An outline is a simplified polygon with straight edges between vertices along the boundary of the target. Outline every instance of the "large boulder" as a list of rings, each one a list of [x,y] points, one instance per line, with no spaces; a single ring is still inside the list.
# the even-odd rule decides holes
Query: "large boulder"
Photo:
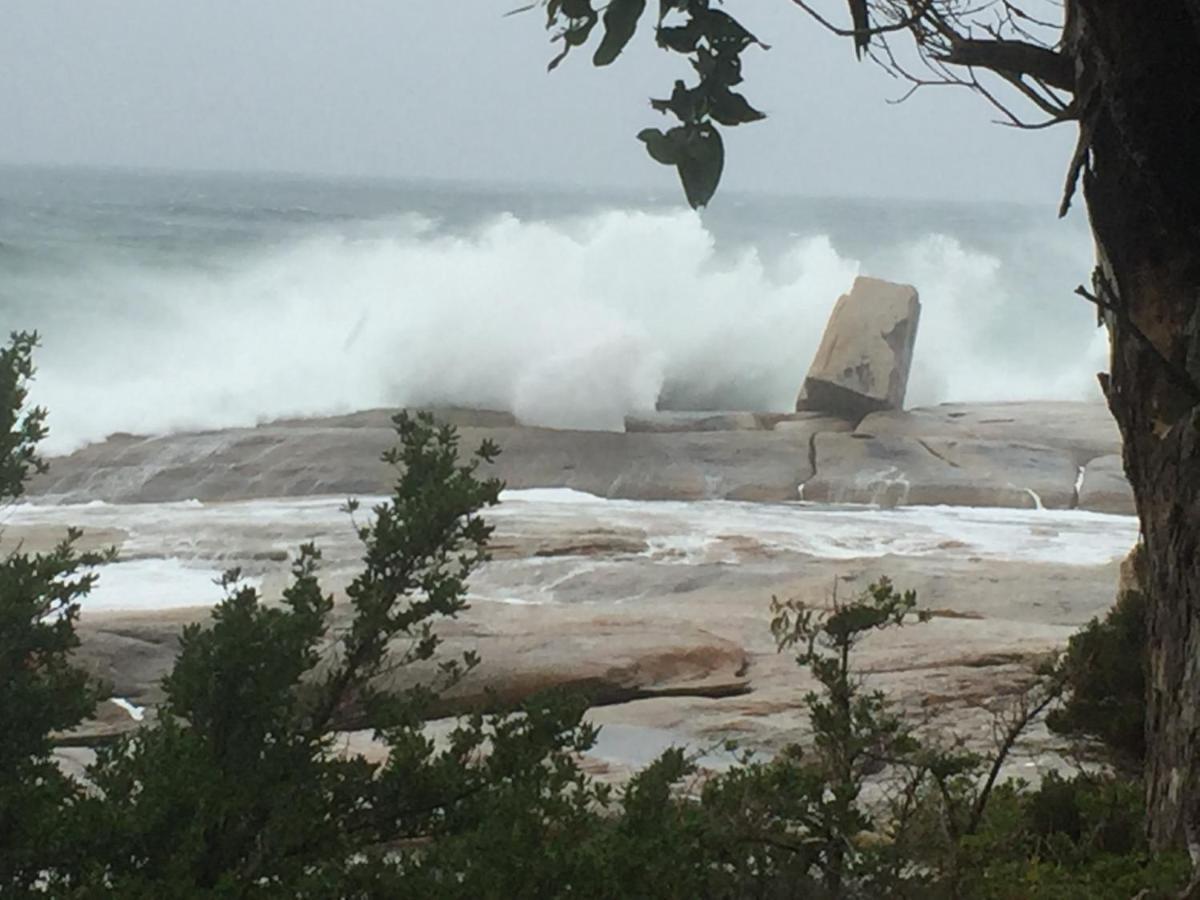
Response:
[[[855,279],[851,292],[838,298],[797,402],[797,410],[817,410],[856,420],[875,410],[902,408],[910,370],[920,311],[917,291],[914,287],[861,276]]]

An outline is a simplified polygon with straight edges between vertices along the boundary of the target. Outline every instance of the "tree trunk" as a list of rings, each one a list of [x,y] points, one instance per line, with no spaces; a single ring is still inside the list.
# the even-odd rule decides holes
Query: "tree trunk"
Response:
[[[1147,826],[1156,848],[1185,843],[1200,864],[1200,0],[1073,0],[1077,89],[1082,133],[1090,154],[1082,177],[1097,248],[1098,264],[1093,288],[1112,339],[1112,361],[1105,392],[1124,439],[1125,468],[1135,494],[1145,544],[1149,634],[1147,741]]]

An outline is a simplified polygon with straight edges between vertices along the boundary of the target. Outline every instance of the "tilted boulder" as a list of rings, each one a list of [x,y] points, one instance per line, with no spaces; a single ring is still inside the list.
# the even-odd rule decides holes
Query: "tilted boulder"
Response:
[[[915,287],[859,276],[849,293],[841,296],[836,303],[797,402],[796,410],[817,410],[856,420],[873,411],[902,408],[910,370],[920,311],[918,295]]]

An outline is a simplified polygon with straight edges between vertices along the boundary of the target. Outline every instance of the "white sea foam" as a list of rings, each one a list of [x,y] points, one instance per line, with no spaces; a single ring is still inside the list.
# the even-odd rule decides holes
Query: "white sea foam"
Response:
[[[797,503],[695,502],[612,500],[568,489],[505,490],[501,504],[486,515],[501,527],[517,531],[542,523],[556,527],[562,523],[584,523],[591,528],[637,529],[645,533],[653,551],[667,561],[724,560],[731,552],[722,542],[731,536],[747,537],[771,547],[833,559],[882,556],[887,554],[1099,565],[1123,557],[1137,538],[1137,518],[1084,511],[928,506],[889,509]],[[308,539],[354,547],[354,538],[339,498],[307,497],[196,505],[169,503],[56,506],[18,505],[7,510],[6,526],[50,525],[124,529],[130,536],[124,545],[126,553],[200,560],[229,542],[231,534],[289,549]],[[210,584],[216,572],[171,568],[163,577],[187,579],[189,585]],[[364,498],[364,510],[380,498]],[[116,567],[141,565],[139,560]]]
[[[115,431],[150,432],[250,424],[266,418],[413,403],[449,403],[511,410],[529,424],[618,429],[625,414],[652,409],[658,403],[780,410],[790,408],[832,304],[864,266],[821,236],[799,237],[766,260],[754,246],[722,247],[694,213],[611,211],[574,219],[533,221],[502,215],[459,234],[442,233],[409,216],[348,237],[328,231],[222,257],[203,267],[158,267],[106,257],[59,276],[51,289],[82,297],[76,332],[48,331],[34,398],[51,410],[50,450],[60,452]],[[1004,261],[944,235],[919,233],[899,239],[871,260],[872,274],[918,284],[924,305],[910,394],[911,404],[951,400],[1095,396],[1092,373],[1103,364],[1103,336],[1098,333],[1089,350],[1086,320],[1079,327],[1075,351],[1059,354],[1025,352],[1021,338],[994,340],[995,319],[1019,300]],[[95,310],[119,307],[145,311],[112,324]]]
[[[1099,566],[1123,557],[1138,537],[1136,518],[1080,511],[950,507],[834,507],[800,503],[776,504],[717,501],[688,502],[609,500],[573,490],[504,491],[501,504],[486,514],[505,534],[556,532],[569,528],[628,530],[644,534],[650,559],[665,564],[737,563],[746,541],[768,549],[832,559],[880,558],[886,555]],[[218,563],[233,549],[245,554],[261,554],[262,548],[294,550],[303,541],[317,540],[333,569],[346,566],[361,553],[338,498],[310,497],[213,504],[158,504],[49,506],[21,505],[9,508],[4,525],[14,527],[75,525],[120,529],[129,535],[121,549],[127,560],[101,568],[98,586],[83,607],[92,610],[122,610],[210,605],[220,598]],[[529,559],[525,571],[546,566],[546,578],[534,578],[541,596],[552,596],[555,586],[608,563],[602,559]],[[505,589],[487,599],[513,603],[543,602]]]
[[[1137,538],[1137,519],[1078,510],[1033,510],[963,507],[903,507],[894,509],[806,504],[769,504],[720,501],[686,502],[650,502],[607,499],[570,491],[573,497],[558,495],[547,503],[538,492],[507,491],[504,503],[492,515],[499,521],[524,522],[561,519],[570,512],[598,527],[645,528],[653,548],[669,561],[731,561],[721,538],[731,536],[754,538],[766,546],[833,559],[871,558],[892,555],[1099,565],[1124,557]]]
[[[122,611],[179,608],[213,605],[222,597],[221,589],[217,584],[221,574],[215,570],[189,567],[178,559],[141,559],[115,563],[102,567],[95,587],[80,605],[84,611]]]
[[[135,721],[143,721],[145,717],[145,707],[133,703],[126,698],[116,697],[111,698],[113,703],[122,709]]]

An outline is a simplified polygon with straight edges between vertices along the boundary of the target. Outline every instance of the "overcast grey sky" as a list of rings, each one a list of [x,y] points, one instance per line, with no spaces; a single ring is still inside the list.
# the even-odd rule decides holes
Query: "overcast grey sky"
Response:
[[[657,50],[648,28],[612,69],[596,71],[585,53],[576,54],[549,76],[545,65],[552,55],[539,11],[501,19],[516,0],[8,0],[0,33],[0,162],[469,178],[582,184],[671,186],[675,175],[649,161],[634,133],[663,120],[645,102],[688,74],[683,58]],[[725,189],[772,190],[806,194],[1008,199],[1055,203],[1073,140],[1070,127],[1023,133],[989,123],[994,114],[980,99],[953,89],[932,89],[899,106],[886,103],[903,89],[877,68],[856,62],[849,42],[827,35],[786,0],[731,0],[727,6],[773,48],[746,51],[746,95],[771,118],[729,133]]]

